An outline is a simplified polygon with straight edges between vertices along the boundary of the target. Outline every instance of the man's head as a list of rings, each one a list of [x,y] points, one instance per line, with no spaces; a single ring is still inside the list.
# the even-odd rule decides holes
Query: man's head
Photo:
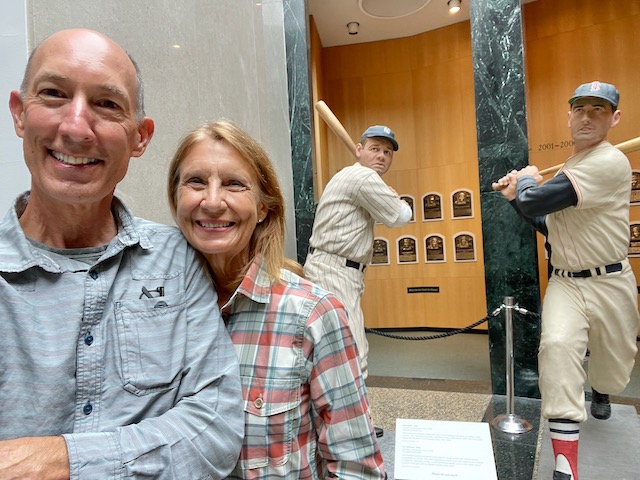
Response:
[[[364,166],[372,169],[381,175],[385,173],[391,165],[394,152],[398,150],[398,144],[392,130],[385,126],[375,125],[366,129],[362,135],[361,140],[356,146],[356,154],[360,163]]]
[[[17,135],[22,138],[25,161],[32,175],[32,194],[65,203],[79,203],[110,202],[115,186],[126,174],[129,158],[142,156],[153,134],[153,120],[144,117],[142,83],[136,66],[122,47],[109,38],[97,32],[84,29],[71,29],[54,33],[39,45],[31,55],[20,91],[12,91],[10,98],[10,107]]]
[[[579,86],[569,100],[571,109],[568,114],[568,125],[571,131],[574,142],[574,153],[596,145],[606,139],[609,129],[615,126],[619,122],[621,113],[617,108],[619,100],[619,93],[614,85],[594,81]]]

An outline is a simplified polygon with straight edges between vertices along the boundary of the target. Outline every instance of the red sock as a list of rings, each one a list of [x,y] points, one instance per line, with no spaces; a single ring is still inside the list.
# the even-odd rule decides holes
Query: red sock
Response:
[[[550,434],[555,458],[556,471],[571,475],[571,480],[578,480],[578,455],[579,433],[579,423],[570,420],[560,419],[549,419]]]

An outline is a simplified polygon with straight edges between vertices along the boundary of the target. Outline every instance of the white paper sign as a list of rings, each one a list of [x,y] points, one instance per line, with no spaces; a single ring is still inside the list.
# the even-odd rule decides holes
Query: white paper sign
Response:
[[[396,419],[396,437],[394,471],[396,480],[497,480],[496,471],[489,424],[480,422],[461,422],[408,419]]]

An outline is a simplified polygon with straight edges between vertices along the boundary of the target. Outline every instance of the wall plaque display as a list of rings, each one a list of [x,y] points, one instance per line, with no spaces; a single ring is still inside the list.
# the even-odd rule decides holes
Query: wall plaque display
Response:
[[[454,235],[453,242],[454,240],[455,262],[468,262],[476,260],[475,247],[475,239],[474,235],[468,232],[461,232]]]
[[[431,192],[426,194],[422,197],[423,211],[423,221],[437,221],[442,220],[443,216],[442,209],[442,195],[436,192]]]
[[[640,204],[640,170],[632,170],[632,176],[631,195],[630,200],[631,204]]]
[[[416,249],[417,243],[415,237],[409,236],[405,236],[398,239],[397,243],[398,257],[398,263],[404,264],[411,263],[418,263],[417,247]]]
[[[451,194],[452,219],[463,218],[473,218],[473,201],[472,192],[468,190],[457,190]]]
[[[375,237],[373,244],[373,253],[372,260],[370,265],[389,265],[389,255],[388,240],[382,237]]]
[[[409,222],[415,222],[415,201],[413,196],[407,195],[402,195],[401,194],[400,199],[405,201],[410,207],[412,212]]]
[[[446,261],[445,242],[443,236],[438,234],[434,234],[425,237],[424,241],[425,249],[425,263],[441,263]]]
[[[640,223],[631,223],[630,226],[630,240],[628,254],[631,257],[640,257]]]

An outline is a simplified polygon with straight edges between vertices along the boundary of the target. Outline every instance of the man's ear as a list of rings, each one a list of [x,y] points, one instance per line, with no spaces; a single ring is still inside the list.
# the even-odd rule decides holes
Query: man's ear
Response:
[[[615,127],[619,122],[621,117],[621,112],[620,110],[616,110],[613,114],[612,119],[610,125],[611,128]]]
[[[134,157],[140,157],[145,151],[153,135],[155,127],[154,121],[150,117],[145,117],[142,121],[138,126],[138,136],[137,145],[134,149],[131,156]]]
[[[14,125],[15,133],[21,138],[23,138],[24,130],[23,116],[24,110],[24,104],[19,91],[15,90],[10,92],[9,106]]]
[[[358,142],[355,147],[356,157],[359,158],[360,158],[361,152],[363,148],[362,143]]]

